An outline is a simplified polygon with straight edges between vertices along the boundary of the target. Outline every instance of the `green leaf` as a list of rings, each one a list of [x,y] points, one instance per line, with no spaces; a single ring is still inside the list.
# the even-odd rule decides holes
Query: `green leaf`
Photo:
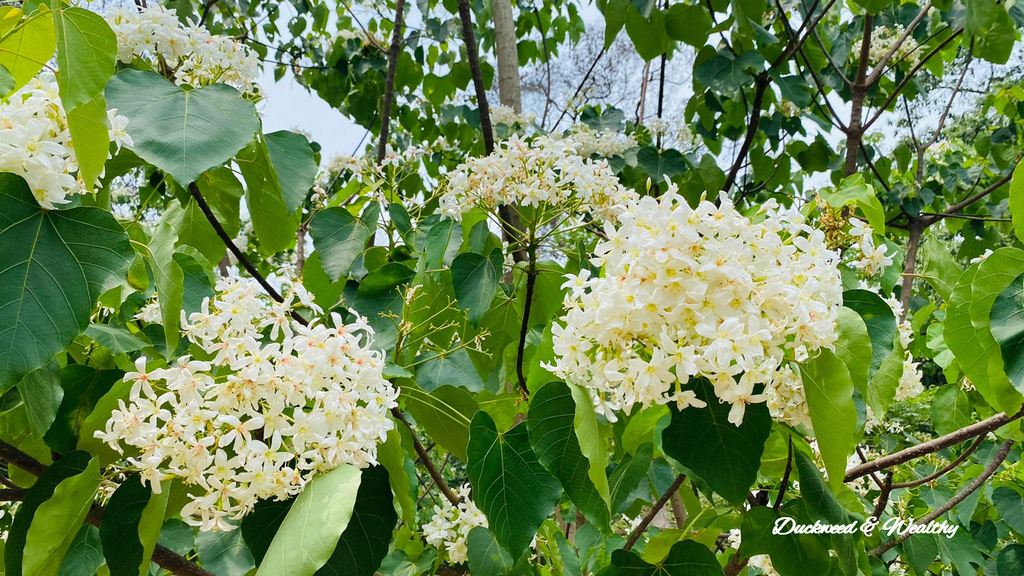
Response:
[[[47,446],[63,454],[75,450],[86,418],[91,414],[104,394],[123,376],[123,372],[116,370],[102,371],[82,365],[69,365],[61,369],[60,375],[63,398],[54,420],[44,436]],[[103,420],[105,424],[109,411]]]
[[[638,165],[645,170],[655,183],[663,183],[668,179],[681,174],[687,170],[687,164],[681,153],[674,149],[660,151],[653,146],[645,146],[638,151],[636,156]]]
[[[136,473],[125,479],[111,497],[104,512],[104,519],[100,527],[100,538],[103,545],[103,553],[111,576],[139,576],[142,569],[148,569],[149,561],[145,554],[145,546],[140,536],[140,526],[146,509],[154,495],[150,487],[142,482]]]
[[[604,8],[605,25],[604,40],[604,49],[607,50],[612,44],[624,25],[627,10],[632,6],[629,0],[608,0]]]
[[[236,530],[222,532],[200,531],[196,539],[196,548],[203,568],[219,576],[244,576],[255,567],[255,562],[243,538],[242,530]]]
[[[973,410],[971,405],[970,398],[964,390],[957,382],[940,387],[936,392],[931,405],[931,420],[938,434],[945,435],[965,427],[971,423]]]
[[[174,247],[177,242],[178,236],[175,229],[174,214],[173,210],[167,210],[148,244],[149,260],[157,291],[157,301],[161,311],[162,327],[166,347],[165,355],[170,357],[176,348],[180,338],[180,313],[182,309],[184,275],[179,265],[174,260]]]
[[[412,462],[408,457],[403,446],[401,433],[397,425],[388,431],[386,441],[380,444],[378,448],[378,461],[388,470],[388,478],[392,490],[402,509],[402,520],[409,525],[415,522],[416,508],[412,480],[415,476]]]
[[[991,497],[992,502],[1003,521],[1012,529],[1019,534],[1024,535],[1024,497],[1020,493],[1013,489],[1008,487],[999,487],[994,490]]]
[[[32,548],[29,547],[28,538],[37,513],[45,503],[57,494],[57,488],[66,480],[81,476],[91,476],[94,470],[98,481],[98,465],[87,452],[74,451],[67,454],[45,469],[32,486],[27,491],[8,532],[4,554],[4,561],[7,574],[25,574],[30,567],[37,566],[40,547],[52,544],[45,542],[37,542],[38,527],[33,537]],[[72,531],[68,541],[68,547],[78,529],[77,524]],[[83,519],[88,509],[87,505],[82,513]],[[62,503],[70,508],[75,503]],[[68,487],[59,494],[68,494]],[[77,485],[78,481],[74,481],[67,486]],[[65,548],[57,559],[58,563],[64,552]],[[44,510],[52,510],[53,506],[49,506]]]
[[[482,526],[477,526],[471,530],[467,538],[468,560],[471,573],[495,576],[502,576],[512,571],[515,562],[510,556],[498,543],[491,531]]]
[[[616,550],[612,552],[611,565],[602,575],[613,576],[721,576],[723,571],[714,554],[705,546],[693,540],[682,540],[673,545],[668,555],[661,563],[654,565],[649,564],[633,551]]]
[[[843,299],[844,306],[857,312],[863,319],[871,339],[872,353],[869,371],[869,378],[877,371],[883,362],[893,351],[897,335],[897,322],[892,310],[878,294],[867,290],[849,290],[844,292]]]
[[[99,568],[105,564],[98,528],[85,524],[79,530],[72,542],[62,561],[58,572],[59,576],[94,576]]]
[[[331,281],[336,282],[348,274],[354,262],[362,252],[371,233],[368,227],[349,213],[346,209],[339,207],[331,207],[317,213],[310,222],[310,231],[315,246],[320,256],[321,265]]]
[[[1009,544],[1000,552],[996,563],[998,576],[1013,576],[1024,573],[1024,545],[1018,544]]]
[[[1024,390],[1024,273],[1013,280],[1009,287],[1001,293],[994,301],[990,315],[991,332],[995,342],[999,344],[1001,356],[1003,360],[1005,373],[1016,388]]]
[[[822,190],[821,195],[831,208],[840,208],[846,206],[852,206],[860,211],[876,234],[884,234],[885,228],[885,214],[882,206],[876,195],[874,188],[867,182],[861,174],[855,174],[844,179],[837,189],[833,192]]]
[[[939,240],[929,234],[924,240],[918,253],[917,272],[924,277],[925,281],[937,292],[944,301],[949,302],[956,283],[963,271],[956,262],[950,253],[948,248]]]
[[[526,550],[541,524],[558,503],[561,491],[558,481],[547,472],[538,460],[531,446],[526,426],[521,424],[504,433],[498,433],[490,416],[482,410],[474,416],[470,429],[470,440],[468,450],[467,474],[473,489],[474,501],[488,519],[489,525],[497,540],[512,558],[519,558]]]
[[[527,426],[531,442],[542,465],[558,479],[565,491],[576,506],[605,533],[609,532],[609,508],[598,492],[588,474],[590,466],[589,461],[583,455],[574,429],[575,405],[570,389],[564,382],[550,382],[531,395]]]
[[[1008,206],[1012,219],[1012,227],[1018,239],[1024,240],[1024,163],[1019,163],[1014,170],[1009,190]]]
[[[761,403],[747,405],[742,425],[736,426],[728,421],[731,405],[719,401],[709,381],[699,380],[695,387],[696,394],[708,404],[703,408],[687,408],[681,411],[671,405],[671,423],[662,431],[662,444],[666,454],[691,470],[693,474],[707,483],[710,488],[737,506],[745,502],[748,490],[754,483],[766,442],[771,430],[771,418],[766,405]]]
[[[625,29],[637,52],[645,61],[649,61],[667,52],[671,49],[672,44],[666,32],[664,12],[659,9],[652,10],[649,19],[640,13],[632,4],[625,12]]]
[[[296,232],[301,222],[301,213],[290,213],[271,160],[264,138],[258,138],[237,154],[235,158],[246,184],[245,198],[261,254],[271,256],[292,246],[296,240]]]
[[[847,365],[827,349],[822,349],[818,356],[801,364],[800,370],[813,429],[832,486],[836,487],[843,483],[847,458],[852,453],[856,442],[857,414],[853,399],[854,386]]]
[[[619,463],[608,479],[609,483],[611,499],[611,510],[613,514],[625,511],[634,502],[629,498],[646,479],[651,466],[654,444],[646,443],[640,446],[632,456],[624,457]]]
[[[445,385],[429,393],[415,386],[401,386],[401,395],[417,423],[423,427],[430,437],[464,463],[467,462],[467,446],[469,442],[471,420],[478,409],[478,405],[469,392],[463,389]]]
[[[709,11],[702,5],[694,5],[677,3],[671,5],[666,13],[665,22],[666,30],[670,38],[683,42],[696,48],[702,47],[707,43],[712,23]]]
[[[416,359],[419,363],[415,368],[416,383],[427,392],[431,392],[444,385],[450,385],[462,388],[474,393],[484,390],[484,384],[476,370],[468,353],[465,349],[460,349],[445,355],[439,355],[432,351]]]
[[[257,571],[257,576],[310,576],[327,563],[352,517],[361,476],[360,470],[350,465],[343,465],[310,481],[296,499],[274,537]]]
[[[67,7],[53,12],[57,41],[57,55],[59,90],[61,101],[66,110],[73,110],[92,101],[103,92],[108,80],[114,75],[117,58],[117,38],[105,19],[98,13],[79,7]],[[76,152],[79,145],[76,140]]]
[[[110,140],[107,122],[107,111],[103,94],[99,93],[94,99],[66,112],[68,127],[74,147],[76,159],[79,165],[79,174],[86,185],[87,190],[91,191],[102,172],[110,150]]]
[[[0,252],[0,391],[7,390],[28,373],[41,366],[66,347],[88,326],[89,318],[100,295],[124,281],[134,254],[125,232],[109,212],[89,207],[49,211],[40,208],[23,180],[11,174],[0,174],[0,243],[4,248]]]
[[[384,466],[373,466],[362,471],[362,475],[351,520],[326,564],[316,572],[316,576],[373,576],[388,553],[393,531],[397,522],[397,515],[394,509],[392,492],[389,486],[389,473]]]
[[[996,251],[984,261],[967,269],[959,280],[952,294],[947,308],[943,336],[946,343],[960,363],[960,367],[982,396],[996,408],[1011,414],[1016,412],[1024,399],[1006,375],[999,347],[992,334],[990,316],[995,300],[1024,269],[1024,251],[1013,248],[1003,248]]]
[[[62,480],[55,488],[53,496],[39,506],[34,515],[26,536],[22,575],[27,576],[54,576],[58,573],[62,560],[86,518],[101,480],[98,459],[92,458],[83,472]]]
[[[610,506],[611,502],[610,490],[606,472],[608,462],[606,449],[601,433],[595,410],[588,391],[576,385],[568,383],[575,405],[574,428],[582,453],[589,462],[588,475],[604,501]]]
[[[250,141],[260,127],[253,102],[242,99],[236,89],[222,83],[187,91],[155,73],[128,69],[116,74],[105,87],[107,104],[129,119],[127,131],[134,141],[133,151],[145,160],[167,173],[183,185],[194,182],[202,172],[224,164]]]
[[[54,358],[44,366],[30,373],[17,384],[19,394],[25,405],[31,430],[35,437],[42,438],[52,424],[55,418],[63,397],[63,390],[61,386],[59,364]]]
[[[136,351],[141,350],[150,344],[141,338],[129,332],[126,328],[105,324],[92,324],[85,330],[84,334],[112,352],[116,354],[124,354]]]
[[[53,19],[53,15],[44,4],[38,12],[0,34],[3,38],[0,42],[0,63],[14,79],[14,85],[11,91],[17,90],[26,84],[40,72],[48,61],[53,57],[56,46],[56,36]],[[13,9],[3,13],[3,25],[7,26],[7,22],[17,22],[23,15],[21,10]]]
[[[13,91],[16,83],[14,78],[4,65],[0,65],[0,97],[1,97]]]
[[[847,367],[854,385],[861,393],[862,397],[867,397],[868,391],[868,374],[871,363],[864,361],[872,356],[872,343],[865,323],[860,315],[848,308],[842,307],[839,312],[837,327],[838,340],[835,344],[836,349],[835,354]]]
[[[750,509],[743,517],[741,528],[744,556],[768,554],[774,566],[781,576],[802,576],[806,574],[829,574],[829,552],[819,539],[810,534],[773,534],[772,529],[780,514],[770,507],[758,506]]]
[[[488,257],[473,253],[465,253],[457,255],[452,263],[451,268],[452,286],[461,307],[468,312],[468,319],[475,327],[489,308],[500,280],[502,268],[502,257],[500,252],[496,251]]]
[[[305,136],[291,131],[278,131],[265,135],[266,146],[288,213],[294,213],[303,205],[313,185],[318,168],[314,160],[313,150]]]

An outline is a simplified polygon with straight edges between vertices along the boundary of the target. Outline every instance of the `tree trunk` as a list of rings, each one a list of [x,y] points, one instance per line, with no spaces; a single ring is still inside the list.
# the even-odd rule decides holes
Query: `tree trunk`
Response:
[[[518,114],[522,113],[521,96],[521,84],[519,72],[519,60],[518,56],[514,17],[510,0],[492,0],[492,12],[494,23],[495,49],[497,60],[499,99],[500,103],[513,109]]]

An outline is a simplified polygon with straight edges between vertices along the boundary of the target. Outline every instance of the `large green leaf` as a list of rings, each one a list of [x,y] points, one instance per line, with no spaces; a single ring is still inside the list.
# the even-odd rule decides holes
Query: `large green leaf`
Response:
[[[948,434],[967,426],[971,423],[972,408],[970,398],[966,391],[957,382],[940,387],[936,392],[931,405],[931,420],[938,434],[943,435]]]
[[[56,576],[62,561],[86,518],[101,480],[98,459],[92,458],[83,472],[64,479],[56,487],[51,498],[41,504],[35,512],[26,536],[22,569],[23,576]]]
[[[369,228],[345,209],[340,207],[333,207],[318,212],[310,222],[310,231],[315,246],[320,256],[321,265],[331,281],[336,283],[342,276],[347,276],[354,262],[362,252],[371,233]]]
[[[168,210],[157,227],[148,246],[150,267],[155,281],[162,322],[162,328],[166,346],[165,354],[169,357],[176,348],[180,338],[180,315],[182,308],[184,275],[179,265],[174,259],[174,248],[178,238],[173,210]]]
[[[916,272],[921,275],[932,288],[941,296],[944,301],[949,302],[953,290],[960,276],[963,272],[945,245],[933,236],[927,235],[921,245],[918,255]]]
[[[869,377],[877,371],[884,360],[892,353],[897,333],[897,321],[891,309],[879,295],[873,292],[865,290],[848,290],[843,294],[844,306],[857,312],[863,319],[871,339],[872,353],[869,372]]]
[[[85,523],[79,530],[65,555],[58,572],[59,576],[94,576],[99,568],[105,564],[98,528]]]
[[[261,254],[270,256],[290,247],[296,240],[296,233],[301,221],[301,213],[290,213],[267,147],[265,138],[259,137],[238,153],[235,159],[246,183],[246,202]]]
[[[59,69],[59,90],[62,104],[66,110],[72,110],[92,101],[95,97],[102,94],[109,79],[114,75],[117,58],[117,38],[105,19],[98,13],[79,7],[69,7],[57,10],[53,14],[57,38],[57,61]]]
[[[107,110],[103,94],[99,93],[91,100],[67,112],[68,127],[74,146],[75,156],[79,166],[79,175],[85,183],[87,190],[91,190],[102,172],[110,150],[110,138],[107,123]]]
[[[1013,280],[1009,287],[1000,294],[994,301],[990,315],[991,331],[994,340],[999,344],[1001,356],[1003,360],[1005,373],[1017,389],[1024,389],[1024,273]]]
[[[652,461],[654,446],[650,443],[646,443],[639,446],[633,455],[622,458],[608,478],[611,501],[611,510],[613,514],[623,512],[630,507],[635,500],[632,496],[642,484],[645,486]]]
[[[86,327],[97,300],[102,293],[124,281],[134,254],[126,233],[109,212],[95,208],[48,211],[39,207],[24,180],[11,174],[0,174],[0,269],[0,391],[10,388],[29,372],[39,367],[70,344]]]
[[[497,432],[493,419],[485,412],[481,411],[474,416],[470,429],[467,472],[473,491],[475,502],[488,519],[490,528],[497,540],[512,558],[518,558],[526,551],[542,522],[552,511],[559,500],[562,491],[558,481],[545,470],[531,447],[526,425],[521,424],[504,433]]]
[[[241,529],[222,532],[200,532],[196,539],[196,548],[203,567],[219,576],[244,576],[255,567],[255,562],[244,540]]]
[[[760,403],[747,405],[742,425],[736,426],[727,420],[732,405],[719,401],[710,383],[704,379],[696,382],[696,394],[708,404],[703,408],[687,408],[681,411],[671,405],[671,423],[662,431],[662,445],[666,454],[691,470],[693,474],[704,481],[716,492],[737,506],[745,502],[748,491],[755,481],[764,447],[771,430],[771,419],[766,404]]]
[[[857,424],[857,414],[853,399],[854,385],[846,364],[827,349],[822,349],[816,357],[802,364],[800,371],[813,429],[832,485],[837,486],[843,483],[847,459],[854,449]]]
[[[402,509],[402,520],[409,525],[415,522],[416,508],[415,498],[418,493],[418,486],[414,487],[415,471],[414,466],[407,454],[402,442],[402,433],[397,425],[387,432],[387,440],[378,446],[378,462],[388,470],[388,479],[392,490]],[[408,429],[404,429],[407,434]]]
[[[114,492],[105,510],[104,519],[100,527],[100,538],[103,545],[103,552],[111,576],[139,576],[144,569],[148,571],[149,559],[146,554],[146,546],[142,539],[140,529],[147,507],[156,496],[147,484],[143,484],[138,475],[131,475]]]
[[[1007,525],[1019,534],[1024,535],[1024,497],[1017,491],[1008,487],[999,487],[994,490],[991,497],[992,502],[1000,516]]]
[[[704,545],[692,540],[681,540],[672,546],[667,556],[662,562],[653,565],[646,562],[636,553],[631,551],[616,550],[612,553],[611,564],[607,570],[602,572],[602,576],[721,576],[723,571],[714,554]]]
[[[489,308],[501,277],[502,263],[501,253],[496,251],[489,257],[473,253],[464,253],[457,256],[452,263],[451,269],[452,285],[461,307],[467,311],[469,320],[474,326],[478,324],[480,320]]]
[[[870,363],[865,360],[873,355],[872,343],[865,323],[859,314],[843,306],[840,310],[837,326],[838,339],[835,345],[835,354],[847,367],[854,384],[864,398],[868,395],[868,375]]]
[[[415,386],[401,386],[401,397],[418,424],[441,446],[463,462],[467,462],[467,446],[469,442],[471,421],[478,410],[478,406],[472,395],[464,389],[451,386],[443,386],[429,393]]]
[[[509,573],[514,565],[514,561],[506,551],[497,542],[492,532],[485,527],[479,526],[472,529],[467,538],[468,560],[471,573],[483,574],[495,576],[502,576]]]
[[[1013,229],[1018,239],[1024,240],[1024,163],[1019,163],[1014,170],[1009,190],[1008,205],[1012,218]]]
[[[550,382],[532,395],[527,423],[530,439],[541,464],[559,480],[567,494],[588,519],[607,533],[609,529],[609,509],[588,475],[590,464],[581,451],[574,427],[575,405],[570,389],[564,382]]]
[[[73,451],[65,455],[44,471],[27,491],[19,508],[7,536],[4,554],[5,573],[15,575],[23,574],[23,567],[29,566],[35,559],[26,555],[27,538],[36,514],[42,505],[53,497],[57,488],[63,481],[87,473],[95,464],[90,455],[82,451]]]
[[[257,571],[257,576],[310,576],[327,563],[352,517],[361,476],[360,470],[350,465],[343,465],[310,481],[296,499],[274,537]]]
[[[1012,414],[1018,410],[1024,397],[1006,375],[999,347],[992,334],[990,322],[991,311],[996,299],[1024,269],[1024,251],[1013,248],[1004,248],[996,251],[984,261],[968,268],[960,278],[951,296],[946,312],[943,337],[950,350],[956,357],[963,372],[986,400],[998,409]]]
[[[23,86],[39,73],[54,54],[56,47],[56,37],[52,14],[44,4],[38,12],[3,32],[0,42],[0,63],[14,79],[14,86],[9,88],[10,92]],[[8,21],[17,22],[24,14],[16,7],[2,12],[5,25]],[[0,97],[5,95],[0,92]]]
[[[291,131],[278,131],[265,135],[266,145],[285,204],[289,213],[293,213],[301,207],[313,185],[318,169],[314,159],[313,151],[305,136]]]
[[[426,391],[430,392],[444,385],[449,385],[464,388],[472,393],[481,392],[484,388],[484,384],[476,370],[468,353],[465,349],[460,349],[442,356],[432,351],[418,357],[415,372],[417,384]]]
[[[388,471],[382,466],[375,466],[363,470],[354,508],[352,514],[352,518],[337,544],[332,555],[325,565],[316,572],[316,576],[373,576],[388,552],[392,534],[398,518],[393,505],[393,496],[390,488]]]
[[[276,534],[296,499],[292,498],[284,501],[270,499],[257,502],[253,510],[242,519],[240,530],[249,550],[258,565],[262,562]]]
[[[996,563],[998,576],[1013,576],[1024,573],[1024,545],[1018,544],[1009,544],[1000,552]]]
[[[572,394],[575,405],[574,427],[582,453],[589,462],[588,475],[604,501],[610,506],[611,502],[610,490],[606,470],[608,462],[606,448],[601,433],[595,410],[588,391],[571,383],[566,383]]]
[[[155,73],[128,69],[116,74],[106,86],[107,105],[130,119],[126,131],[134,141],[133,151],[148,162],[158,167],[183,185],[194,182],[202,172],[225,163],[248,143],[260,127],[253,102],[242,99],[236,89],[221,83],[193,90],[182,88]]]

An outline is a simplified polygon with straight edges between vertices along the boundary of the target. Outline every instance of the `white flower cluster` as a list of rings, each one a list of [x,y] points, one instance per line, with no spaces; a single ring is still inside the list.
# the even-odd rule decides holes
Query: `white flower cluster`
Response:
[[[897,321],[898,339],[901,348],[905,349],[909,348],[914,336],[914,332],[911,322],[905,317],[902,302],[897,298],[890,296],[883,299],[892,311]]]
[[[182,510],[183,519],[206,530],[231,530],[227,519],[240,519],[260,498],[286,499],[299,493],[313,476],[347,463],[361,468],[376,463],[377,445],[394,425],[386,414],[396,404],[397,392],[382,375],[384,360],[380,352],[369,348],[372,332],[363,319],[347,325],[332,313],[334,328],[317,323],[306,328],[290,319],[294,299],[306,300],[308,295],[295,284],[283,305],[268,299],[254,282],[230,277],[219,280],[216,299],[205,299],[201,311],[182,321],[185,336],[206,355],[205,361],[183,356],[172,367],[147,370],[147,358],[138,358],[135,371],[124,375],[132,384],[127,404],[123,399],[97,436],[119,451],[121,442],[141,452],[127,460],[141,471],[142,479],[159,492],[161,480],[177,476],[198,490],[190,493],[191,500]]]
[[[531,113],[517,114],[513,108],[502,105],[498,105],[489,109],[490,117],[493,125],[502,124],[508,126],[513,126],[518,125],[525,128],[533,124],[536,119],[536,115]]]
[[[850,264],[862,272],[868,277],[872,277],[882,273],[889,266],[893,263],[892,255],[887,255],[888,246],[884,244],[875,245],[872,228],[867,223],[853,218],[849,233],[855,240],[850,247],[858,252],[858,258]]]
[[[869,62],[876,65],[892,48],[904,33],[905,29],[902,24],[897,24],[893,27],[878,27],[873,30],[869,47]],[[912,37],[908,37],[896,50],[890,62],[906,61],[911,66],[916,65],[919,59],[919,55],[916,50],[915,42]],[[859,55],[856,51],[850,52]]]
[[[629,149],[637,145],[636,138],[632,135],[622,138],[618,133],[610,131],[596,131],[582,123],[571,127],[563,139],[571,143],[579,155],[586,158],[596,155],[607,157],[621,156]]]
[[[550,206],[559,205],[572,211],[585,211],[602,220],[613,220],[627,202],[635,201],[636,193],[623,187],[605,162],[586,159],[576,152],[573,143],[540,135],[528,143],[514,135],[488,156],[470,159],[456,168],[451,174],[447,188],[440,200],[440,208],[443,214],[456,219],[478,205],[491,210],[502,204],[518,204],[537,207],[544,203]]]
[[[594,264],[604,266],[604,277],[590,278],[587,270],[568,278],[563,325],[553,325],[554,366],[547,366],[559,376],[589,389],[598,411],[613,421],[615,410],[629,411],[636,405],[676,403],[679,408],[704,405],[686,385],[693,376],[710,380],[719,400],[732,404],[729,420],[739,426],[748,403],[767,401],[768,394],[754,392],[759,383],[775,389],[777,414],[796,412],[804,401],[793,390],[801,385],[785,367],[788,362],[806,360],[812,351],[833,345],[842,293],[837,254],[826,248],[824,233],[811,228],[796,210],[780,210],[775,202],[766,203],[753,221],[740,214],[727,199],[719,206],[704,200],[693,210],[672,186],[660,199],[646,196],[619,216],[621,226],[604,225],[608,240],[598,243]]]
[[[68,196],[85,193],[85,183],[73,174],[79,170],[65,112],[60,100],[58,84],[52,72],[45,70],[6,100],[0,100],[0,171],[16,174],[24,178],[41,207],[54,210],[55,205],[70,203]],[[132,145],[131,139],[125,132],[128,118],[116,114],[116,109],[108,111],[109,135],[119,148],[123,144]]]
[[[196,87],[217,83],[229,84],[247,93],[254,92],[254,83],[260,72],[260,62],[257,54],[242,43],[224,35],[212,35],[204,26],[181,24],[174,10],[155,5],[140,11],[135,8],[117,8],[107,13],[106,19],[117,36],[118,44],[118,57],[121,62],[131,63],[136,57],[149,62],[158,70],[164,69],[173,70],[173,79],[178,85],[187,84]]]
[[[801,378],[792,368],[790,364],[786,362],[768,383],[765,392],[770,414],[775,420],[789,424],[795,427],[804,426],[810,427],[811,423],[809,410],[806,403],[806,399]]]
[[[448,554],[450,561],[457,564],[465,563],[468,559],[467,538],[472,529],[479,526],[488,527],[487,517],[481,512],[470,498],[469,485],[465,485],[455,493],[460,497],[460,503],[456,506],[452,505],[447,499],[443,500],[442,506],[434,506],[435,515],[423,528],[423,533],[427,543]]]
[[[644,121],[644,125],[650,132],[652,136],[656,138],[661,137],[661,147],[667,147],[672,146],[683,151],[687,151],[699,143],[698,137],[694,135],[689,126],[682,120],[676,120],[653,118]]]

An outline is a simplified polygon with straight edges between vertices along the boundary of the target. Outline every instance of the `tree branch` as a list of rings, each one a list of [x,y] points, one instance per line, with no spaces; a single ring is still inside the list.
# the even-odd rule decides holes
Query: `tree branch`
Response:
[[[383,99],[381,115],[381,126],[377,150],[377,164],[382,163],[386,155],[386,151],[389,135],[391,109],[394,97],[394,85],[397,66],[401,45],[405,0],[396,0],[394,27],[391,44],[388,53],[388,64],[385,81],[385,89]]]
[[[434,482],[453,506],[457,506],[461,501],[459,497],[451,490],[430,458],[428,453],[419,440],[415,431],[402,412],[396,408],[392,408],[391,411],[393,417],[404,424],[409,430],[412,438],[415,450],[424,466]]]
[[[877,459],[861,465],[856,466],[846,471],[844,482],[849,482],[866,475],[898,465],[924,455],[934,453],[946,448],[995,430],[1024,416],[1024,408],[1012,416],[1001,413],[948,434]]]
[[[915,522],[916,525],[925,525],[940,517],[981,487],[996,471],[1008,455],[1015,440],[1010,439],[1003,442],[990,463],[983,472],[962,490],[941,506],[937,508]],[[912,533],[908,530],[895,539],[889,541],[870,551],[869,555],[879,556],[910,537]]]
[[[190,193],[218,236],[243,267],[260,285],[276,302],[283,302],[284,298],[280,294],[252,264],[235,244],[216,218],[195,182],[188,185]],[[292,318],[304,326],[308,325],[308,321],[292,309],[290,313]]]
[[[754,97],[746,135],[735,160],[729,172],[726,180],[722,188],[722,193],[728,193],[735,183],[736,179],[758,130],[764,94],[770,82],[770,76],[766,73],[762,73],[757,77]]]
[[[932,215],[928,220],[929,224],[946,217],[952,217],[956,212],[996,191],[1004,185],[1012,180],[1013,175],[1013,171],[1011,171],[996,182],[978,193],[962,201],[951,206],[941,213]]]

